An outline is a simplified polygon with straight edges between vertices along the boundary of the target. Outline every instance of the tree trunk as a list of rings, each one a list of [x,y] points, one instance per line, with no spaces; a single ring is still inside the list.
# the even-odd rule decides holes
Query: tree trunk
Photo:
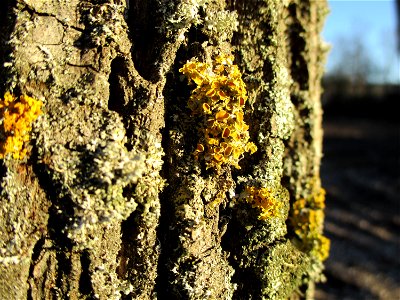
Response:
[[[43,102],[41,116],[33,123],[26,157],[20,159],[5,153],[1,166],[0,299],[265,299],[312,298],[314,283],[322,280],[323,261],[326,257],[328,242],[322,235],[323,197],[319,176],[322,140],[320,94],[320,83],[327,48],[319,36],[327,9],[326,1],[280,0],[251,1],[245,0],[147,0],[3,0],[0,5],[0,30],[1,96],[8,92],[15,96],[28,95]],[[205,160],[193,154],[204,130],[201,117],[194,115],[187,105],[194,86],[179,71],[188,60],[212,64],[220,53],[233,55],[246,85],[247,101],[244,107],[244,120],[249,126],[249,138],[259,148],[254,154],[243,153],[238,168],[225,163],[221,168],[206,168]],[[250,187],[255,191],[267,191],[280,208],[279,213],[267,218],[260,218],[260,208],[247,202]],[[1,142],[5,143],[6,136],[2,128]]]

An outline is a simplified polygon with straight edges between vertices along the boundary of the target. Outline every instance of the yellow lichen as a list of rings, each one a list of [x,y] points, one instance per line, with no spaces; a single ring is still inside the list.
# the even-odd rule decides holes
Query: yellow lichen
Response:
[[[27,152],[26,144],[29,140],[29,134],[32,128],[31,125],[33,121],[35,121],[42,112],[41,110],[42,102],[28,96],[24,95],[17,98],[9,92],[5,92],[4,99],[0,99],[0,116],[1,120],[0,133],[0,159],[2,159],[8,154],[12,154],[14,159],[22,159],[26,156]]]
[[[314,246],[312,249],[311,254],[315,256],[321,261],[323,261],[327,259],[329,255],[330,247],[330,241],[328,238],[321,234],[319,234],[314,240]]]
[[[301,198],[294,202],[290,220],[296,234],[301,241],[302,247],[312,255],[316,257],[321,261],[323,261],[328,257],[329,253],[330,243],[329,239],[323,236],[324,211],[323,210],[325,206],[325,191],[321,188],[313,195],[307,199]]]
[[[222,164],[232,165],[240,170],[239,162],[245,152],[250,152],[252,155],[257,149],[254,143],[249,142],[249,135],[248,131],[249,127],[244,121],[244,114],[243,109],[247,100],[246,89],[237,65],[233,64],[233,55],[218,55],[212,65],[192,60],[187,62],[179,71],[181,72],[198,86],[192,92],[188,102],[188,106],[194,115],[199,115],[203,116],[203,122],[201,129],[203,134],[194,153],[197,160],[200,156],[205,160],[207,169],[211,167],[219,170]]]
[[[257,208],[261,210],[259,217],[260,220],[265,220],[274,217],[278,217],[280,214],[282,203],[275,198],[271,189],[267,188],[245,187],[244,197],[245,201],[253,206],[251,207]]]

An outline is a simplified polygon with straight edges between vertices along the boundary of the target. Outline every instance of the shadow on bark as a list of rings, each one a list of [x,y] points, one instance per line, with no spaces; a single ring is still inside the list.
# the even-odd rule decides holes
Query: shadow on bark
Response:
[[[13,12],[13,8],[16,4],[16,1],[12,0],[3,0],[0,6],[0,93],[1,97],[7,89],[6,85],[8,76],[10,76],[8,66],[4,64],[7,63],[7,60],[12,51],[11,46],[7,42],[10,40],[11,34],[14,28],[16,20],[16,16]]]

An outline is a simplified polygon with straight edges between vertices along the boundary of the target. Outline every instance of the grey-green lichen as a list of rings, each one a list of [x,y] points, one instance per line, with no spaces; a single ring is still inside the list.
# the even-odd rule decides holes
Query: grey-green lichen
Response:
[[[285,141],[292,133],[294,126],[293,106],[290,100],[290,89],[291,79],[284,55],[284,46],[276,42],[282,34],[282,25],[277,12],[282,12],[284,4],[276,2],[268,6],[260,5],[258,12],[253,13],[259,17],[254,19],[245,27],[240,25],[239,33],[242,37],[242,45],[239,50],[245,69],[249,74],[246,78],[248,82],[250,102],[253,103],[254,111],[252,115],[257,117],[259,121],[257,125],[257,145],[259,149],[261,159],[253,166],[251,175],[239,176],[238,182],[248,186],[257,186],[268,188],[273,191],[277,191],[285,208],[285,212],[280,220],[275,218],[273,219],[279,222],[267,231],[272,235],[267,239],[271,241],[284,235],[287,231],[285,222],[289,206],[289,196],[286,190],[280,185],[283,174],[283,160],[285,153]],[[265,26],[269,27],[270,31],[265,32]],[[269,45],[263,42],[268,39]]]
[[[126,29],[126,25],[122,17],[125,7],[124,5],[117,3],[104,3],[100,6],[88,6],[87,11],[84,11],[85,19],[85,23],[91,28],[88,38],[92,44],[89,46],[108,46],[111,42],[115,42],[117,44],[121,44],[121,40],[124,38],[124,34],[122,34]]]
[[[70,150],[56,141],[57,135],[48,135],[50,126],[54,127],[48,118],[44,118],[41,124],[37,129],[39,158],[46,161],[49,167],[48,171],[53,180],[61,186],[60,196],[69,198],[73,205],[74,212],[68,225],[65,229],[67,236],[85,247],[91,245],[88,237],[97,223],[108,222],[113,219],[122,220],[127,218],[137,205],[133,197],[126,198],[123,194],[123,189],[130,184],[135,184],[142,175],[145,169],[146,157],[135,150],[129,151],[123,146],[126,141],[125,130],[121,121],[115,112],[109,115],[111,121],[104,124],[97,123],[99,136],[89,140],[83,136],[74,141],[77,145],[70,143]],[[72,109],[68,115],[68,119],[78,118],[82,111]],[[101,118],[94,113],[90,117],[101,122]],[[64,117],[58,116],[58,124],[66,124],[61,121]],[[76,129],[79,130],[79,123],[75,121]],[[78,152],[77,148],[83,149]],[[61,130],[62,135],[66,133]],[[71,149],[72,145],[76,150]]]
[[[202,22],[198,13],[200,8],[206,6],[208,0],[187,0],[185,1],[180,1],[178,5],[175,10],[174,14],[168,18],[168,21],[175,26],[183,27],[187,24],[192,24],[197,25]]]
[[[91,41],[88,45],[93,47],[99,44],[118,45],[118,50],[125,50],[125,44],[120,41],[126,35],[120,35],[125,25],[122,15],[124,7],[120,5],[108,4],[89,6],[83,10],[83,21],[87,29],[87,35],[82,38],[82,32],[67,19],[57,16],[59,9],[55,6],[44,7],[39,4],[27,1],[28,10],[20,13],[17,22],[17,29],[10,42],[18,56],[11,55],[11,74],[18,73],[19,78],[9,82],[10,87],[27,82],[26,89],[31,90],[35,87],[32,82],[47,82],[48,90],[43,90],[48,101],[47,114],[34,130],[36,147],[39,160],[46,164],[49,175],[54,184],[59,186],[59,197],[66,197],[72,204],[73,215],[68,216],[69,220],[64,228],[66,236],[85,247],[90,247],[91,242],[89,236],[96,229],[96,224],[107,222],[113,219],[124,220],[137,206],[131,195],[128,199],[123,195],[123,189],[129,185],[135,184],[142,175],[145,165],[146,157],[136,149],[129,151],[123,146],[126,141],[124,126],[119,116],[113,112],[106,112],[107,104],[104,100],[109,91],[105,67],[103,73],[92,71],[101,67],[93,61],[84,66],[85,56],[96,56],[95,52],[88,52],[82,57],[80,50],[76,48],[76,40],[84,38]],[[43,34],[43,30],[49,23],[53,25],[53,34]],[[63,203],[58,203],[60,216],[64,218]],[[103,57],[110,57],[114,54],[109,50],[104,50]],[[33,68],[25,68],[26,63],[36,60]],[[38,38],[30,44],[25,39],[33,36]],[[88,84],[96,81],[96,87],[88,88]],[[25,45],[24,51],[18,51],[21,44]],[[77,4],[72,0],[69,5]],[[64,37],[64,28],[67,32]]]
[[[187,0],[179,2],[172,15],[168,17],[167,21],[170,25],[165,28],[167,36],[172,35],[172,33],[177,33],[178,39],[183,41],[185,38],[185,34],[190,27],[191,26],[199,27],[210,38],[209,42],[213,43],[217,46],[221,46],[225,42],[230,41],[234,32],[238,29],[237,13],[233,11],[224,10],[221,3],[207,0]],[[203,19],[199,13],[200,8],[202,8],[206,15]],[[164,6],[168,7],[172,3],[169,3]],[[230,47],[227,43],[224,47]]]
[[[240,267],[237,271],[246,274],[246,270],[252,269],[251,261],[258,261],[255,277],[261,284],[260,298],[271,299],[285,299],[296,293],[313,267],[310,257],[297,248],[289,241],[284,242],[288,233],[287,223],[290,204],[291,192],[282,186],[286,170],[287,157],[297,153],[288,153],[287,145],[298,125],[296,109],[292,101],[292,88],[295,83],[290,64],[290,56],[292,51],[284,40],[288,30],[286,20],[290,1],[282,1],[270,0],[259,4],[256,9],[247,10],[246,4],[241,3],[238,9],[239,13],[238,44],[238,53],[246,75],[244,79],[248,87],[249,101],[255,109],[250,116],[257,121],[254,135],[257,137],[258,159],[251,169],[251,174],[238,176],[238,184],[245,186],[253,186],[266,188],[270,191],[279,191],[281,201],[284,205],[285,211],[281,218],[272,218],[264,220],[255,219],[256,213],[246,212],[243,204],[236,204],[237,214],[240,224],[244,227],[246,236],[238,256],[242,258],[237,261]],[[293,169],[300,168],[300,165],[292,165]],[[315,162],[319,163],[320,157],[315,157]],[[315,273],[320,273],[322,269],[318,269]],[[249,292],[244,287],[243,292]]]
[[[283,158],[285,151],[284,141],[288,139],[293,131],[294,123],[293,105],[290,96],[290,88],[292,81],[285,56],[286,51],[284,43],[277,42],[284,33],[282,10],[284,12],[284,4],[280,1],[271,1],[266,5],[260,5],[258,11],[250,12],[256,16],[247,26],[240,26],[239,31],[243,45],[239,49],[243,64],[249,75],[245,77],[248,81],[249,98],[253,97],[254,111],[253,115],[257,116],[260,121],[257,132],[257,144],[263,156],[263,161],[255,166],[252,176],[265,184],[279,185],[283,174]],[[265,28],[271,28],[267,32]]]
[[[181,253],[174,262],[172,269],[172,283],[177,295],[183,292],[190,299],[231,299],[234,291],[234,286],[231,281],[234,270],[228,263],[226,258],[226,254],[217,243],[217,220],[207,215],[202,198],[202,191],[213,181],[212,177],[206,180],[194,174],[186,177],[183,183],[176,192],[174,199],[175,204],[176,226],[182,229],[179,239],[179,250]],[[208,212],[216,217],[216,210],[214,209]]]
[[[81,273],[90,278],[88,297],[118,299],[122,293],[132,296],[142,286],[152,286],[158,273],[156,266],[159,253],[156,231],[160,214],[159,194],[164,184],[160,174],[163,153],[158,122],[149,134],[133,133],[134,142],[125,139],[126,120],[108,108],[110,63],[117,55],[129,57],[131,44],[127,42],[127,27],[122,18],[124,5],[90,3],[80,11],[81,24],[74,14],[79,1],[62,1],[48,7],[39,1],[26,0],[18,4],[20,10],[15,32],[10,41],[15,50],[6,65],[11,75],[6,83],[12,88],[23,88],[33,95],[47,99],[45,116],[35,129],[34,146],[38,167],[36,171],[57,212],[53,218],[64,226],[62,232],[72,243],[71,255],[64,258],[71,263],[71,273],[58,278],[64,287],[57,287],[55,294],[58,298],[81,296],[78,284]],[[238,273],[247,268],[252,269],[262,289],[253,292],[263,298],[281,299],[289,297],[298,287],[309,266],[309,258],[286,240],[287,229],[285,222],[289,208],[289,194],[282,184],[286,140],[292,135],[294,124],[293,106],[290,101],[291,78],[285,55],[291,53],[282,41],[285,25],[284,11],[290,1],[258,1],[256,11],[246,11],[246,1],[240,13],[223,9],[223,1],[188,0],[176,3],[161,1],[160,7],[166,11],[163,30],[168,39],[176,39],[170,46],[161,46],[162,59],[165,63],[160,69],[163,81],[180,45],[190,40],[185,35],[192,26],[198,26],[210,39],[202,45],[206,58],[219,51],[230,53],[231,47],[228,43],[234,31],[238,30],[238,45],[237,58],[245,72],[251,109],[244,118],[256,121],[251,133],[261,151],[235,183],[228,169],[218,177],[205,175],[188,152],[188,128],[178,112],[183,108],[170,109],[181,124],[169,128],[171,142],[168,157],[174,167],[170,172],[172,191],[167,203],[173,207],[174,224],[166,230],[177,231],[178,247],[171,252],[176,256],[168,257],[172,274],[170,283],[176,293],[195,299],[231,299],[238,285],[233,282],[234,267]],[[235,190],[239,194],[246,185],[269,189],[281,204],[281,218],[258,220],[259,210],[235,199]],[[228,195],[230,206],[246,233],[236,239],[242,243],[238,253],[232,253],[230,261],[220,243],[224,232],[219,226],[219,219],[228,201],[214,202],[219,190]],[[8,240],[0,249],[3,264],[20,262],[21,257],[29,257],[36,238],[26,239],[31,229],[27,223],[12,222],[19,216],[13,211],[9,223],[26,229],[24,233]],[[13,189],[19,178],[19,167],[7,165],[2,197],[12,205],[17,197]],[[138,232],[121,242],[121,223],[130,215],[135,217]],[[124,265],[122,259],[128,260],[139,257],[138,263],[121,277],[114,271]],[[119,256],[119,246],[132,240],[137,243],[128,257]],[[145,123],[161,110],[150,109],[135,116]],[[18,191],[32,201],[33,187]],[[134,101],[139,92],[135,89],[125,100]],[[155,93],[149,97],[142,96],[144,105],[154,100]],[[83,266],[81,253],[88,253],[88,262]],[[48,268],[54,270],[57,262],[53,251],[52,265]],[[149,129],[145,125],[135,129],[143,132]],[[7,235],[11,234],[15,228],[7,226]],[[201,20],[200,10],[205,11],[205,19]],[[52,24],[43,35],[45,24]],[[136,78],[126,81],[137,84]],[[59,14],[68,10],[72,15]],[[158,94],[163,94],[161,82]],[[34,63],[29,69],[25,62]],[[38,38],[37,42],[26,36]],[[237,258],[239,263],[230,265]],[[142,274],[141,264],[146,265]],[[169,105],[177,100],[172,98]],[[28,264],[25,271],[28,277]]]
[[[288,299],[299,287],[302,283],[302,280],[307,271],[310,266],[309,260],[303,253],[299,251],[288,241],[284,242],[280,242],[275,245],[270,246],[260,257],[255,272],[259,272],[259,277],[261,284],[261,299]]]
[[[153,225],[154,241],[159,212],[158,195],[164,183],[160,176],[162,151],[159,137],[138,140],[140,146],[127,148],[126,125],[121,116],[109,109],[107,101],[114,101],[115,95],[110,96],[109,77],[111,70],[111,62],[119,52],[120,56],[128,55],[131,45],[127,37],[127,27],[123,19],[124,5],[107,3],[82,5],[76,1],[50,1],[44,6],[42,2],[27,0],[16,4],[16,25],[9,42],[13,51],[6,59],[6,70],[9,75],[5,81],[7,87],[31,94],[37,98],[46,98],[46,114],[34,128],[32,144],[34,151],[30,173],[35,186],[19,180],[27,165],[14,165],[8,160],[4,161],[7,179],[3,178],[2,196],[4,221],[13,225],[5,227],[0,253],[2,265],[12,263],[16,271],[20,267],[21,277],[10,267],[1,280],[14,273],[16,284],[26,297],[29,293],[34,300],[39,279],[30,277],[31,291],[26,283],[28,276],[35,277],[37,266],[32,260],[32,250],[39,238],[57,235],[57,239],[51,247],[60,251],[48,267],[57,269],[57,274],[51,274],[52,278],[61,282],[53,291],[56,298],[82,298],[119,299],[122,293],[129,294],[133,289],[132,282],[119,277],[116,272],[119,265],[119,253],[121,245],[121,224],[141,205],[146,208],[142,211],[145,221]],[[29,214],[36,201],[41,206],[31,212],[32,216],[25,216],[23,204]],[[80,287],[80,277],[85,279],[85,292]],[[50,221],[43,217],[49,215],[47,209],[51,204]],[[38,215],[44,219],[37,222]],[[40,250],[40,243],[35,251]],[[60,263],[62,256],[65,263]],[[35,272],[29,273],[30,268]]]
[[[126,36],[126,25],[122,17],[124,6],[105,3],[101,5],[86,6],[82,12],[83,25],[87,27],[84,36],[68,17],[62,18],[57,15],[61,8],[54,6],[45,7],[37,3],[26,1],[29,9],[18,15],[17,24],[22,24],[11,39],[17,57],[9,56],[14,62],[10,64],[18,74],[19,78],[10,82],[10,86],[27,82],[26,89],[35,90],[34,83],[46,82],[48,89],[41,89],[48,103],[47,114],[34,130],[38,158],[46,167],[53,184],[59,188],[59,197],[65,197],[72,205],[73,214],[66,217],[62,201],[57,203],[60,218],[67,221],[64,230],[64,234],[83,247],[90,247],[92,242],[89,237],[96,229],[96,224],[106,223],[112,220],[122,220],[127,218],[137,205],[132,195],[127,197],[123,196],[123,188],[133,184],[141,177],[146,166],[146,154],[136,149],[128,151],[124,145],[126,141],[124,125],[117,113],[107,111],[107,98],[109,91],[107,74],[110,66],[101,66],[92,58],[100,55],[91,50],[82,55],[76,46],[77,41],[85,39],[86,45],[92,47],[99,45],[117,45],[119,51],[129,51],[123,40]],[[113,55],[112,47],[104,48],[102,57],[111,59]],[[52,24],[52,35],[42,31],[48,24]],[[32,68],[25,68],[26,62],[37,61]],[[33,36],[38,38],[31,43],[23,40]],[[22,52],[18,50],[23,41],[26,46]],[[78,5],[74,0],[67,5]],[[96,86],[89,88],[94,82]]]
[[[278,205],[278,208],[274,216],[267,218],[260,218],[262,211],[258,208],[252,208],[249,204],[245,202],[247,195],[246,191],[243,191],[239,196],[237,201],[236,199],[229,205],[232,207],[236,207],[238,209],[237,216],[238,222],[245,228],[246,236],[244,239],[243,249],[249,249],[246,251],[251,251],[255,249],[263,248],[271,244],[275,241],[282,239],[287,233],[286,221],[289,211],[289,195],[287,190],[280,185],[275,186],[271,185],[262,186],[258,187],[260,183],[256,180],[245,180],[249,186],[254,186],[260,189],[268,190],[271,195]]]
[[[8,169],[5,175],[2,179],[0,198],[2,204],[0,207],[0,215],[3,216],[0,223],[0,263],[6,266],[19,263],[24,259],[28,259],[27,253],[23,250],[28,246],[29,247],[28,241],[37,240],[38,236],[35,229],[40,223],[36,224],[31,224],[31,222],[27,221],[29,216],[32,212],[29,210],[35,210],[35,202],[40,194],[36,195],[39,189],[37,181],[30,182],[31,179],[26,177],[24,167],[22,167],[19,172],[15,169]],[[47,220],[44,214],[40,214],[42,224],[42,227]],[[7,165],[16,166],[16,162],[6,161]],[[25,179],[29,180],[24,183]]]
[[[202,31],[213,39],[217,41],[217,44],[221,44],[222,42],[231,40],[234,32],[238,30],[237,12],[235,11],[232,12],[224,10],[222,10],[208,15],[205,19]]]
[[[161,143],[155,136],[150,133],[145,133],[142,137],[141,143],[145,142],[144,143],[148,146],[145,153],[145,158],[144,162],[145,170],[144,176],[141,177],[135,189],[135,194],[136,202],[141,204],[145,206],[144,212],[148,212],[151,210],[147,199],[153,200],[158,199],[158,195],[163,189],[165,184],[165,180],[160,176],[160,172],[162,168],[164,152]]]
[[[25,163],[8,158],[3,161],[4,174],[1,179],[0,194],[0,275],[0,297],[6,299],[23,299],[26,295],[26,290],[28,287],[27,279],[29,274],[32,253],[34,246],[41,237],[41,233],[45,230],[48,220],[48,209],[50,204],[33,173],[31,167]]]
[[[245,271],[247,275],[243,280],[245,282],[249,280],[247,284],[254,288],[247,291],[245,297],[249,294],[258,299],[272,299],[277,300],[290,298],[299,288],[303,283],[303,278],[307,275],[311,265],[309,257],[295,247],[290,241],[281,239],[267,245],[261,238],[258,242],[259,247],[255,248],[242,248],[241,257],[242,258],[239,265],[240,269]]]

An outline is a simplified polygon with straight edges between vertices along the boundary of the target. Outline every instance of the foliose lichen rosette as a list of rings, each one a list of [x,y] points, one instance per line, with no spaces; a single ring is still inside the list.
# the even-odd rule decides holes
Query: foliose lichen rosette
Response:
[[[13,159],[22,159],[27,155],[28,149],[26,146],[30,139],[30,133],[32,129],[32,124],[39,116],[42,112],[41,108],[43,104],[40,100],[35,99],[26,95],[21,95],[20,97],[16,97],[7,91],[4,95],[3,99],[0,99],[0,117],[1,121],[0,126],[0,159],[4,159],[7,154],[12,154]]]
[[[249,127],[244,121],[244,109],[247,99],[245,83],[243,82],[241,73],[237,65],[233,64],[233,55],[218,55],[212,65],[207,63],[199,62],[194,59],[187,62],[179,71],[185,75],[190,81],[194,82],[197,86],[192,92],[187,104],[193,115],[199,115],[203,116],[203,122],[200,127],[200,131],[203,133],[194,152],[196,159],[204,159],[207,168],[215,168],[218,172],[223,164],[231,165],[240,170],[239,162],[246,151],[252,154],[257,150],[256,144],[249,142]]]

